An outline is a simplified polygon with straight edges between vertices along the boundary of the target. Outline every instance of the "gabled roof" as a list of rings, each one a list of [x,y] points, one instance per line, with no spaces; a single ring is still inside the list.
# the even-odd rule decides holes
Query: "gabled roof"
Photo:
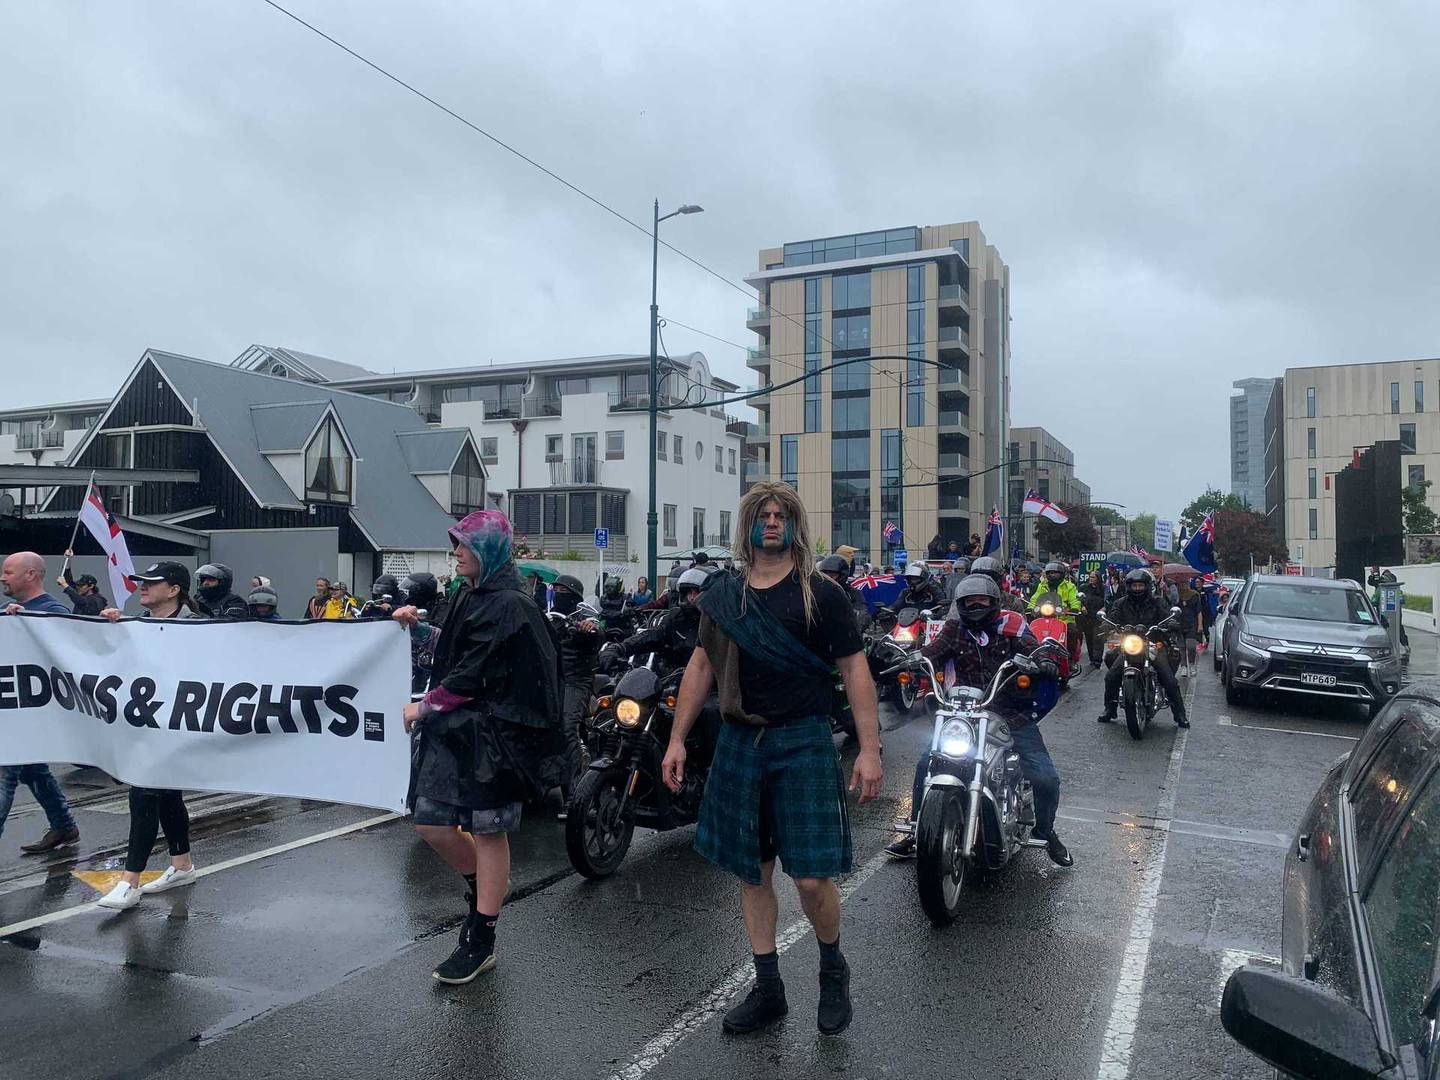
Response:
[[[430,551],[448,549],[447,531],[455,522],[414,475],[405,442],[428,443],[432,434],[444,435],[457,448],[470,431],[431,430],[417,413],[407,406],[310,383],[151,350],[140,360],[152,362],[183,402],[194,403],[198,422],[258,502],[266,508],[304,510],[303,505],[263,453],[267,447],[271,452],[304,449],[296,440],[308,437],[326,410],[332,410],[357,458],[354,500],[350,508],[351,518],[379,550]],[[436,456],[426,449],[427,461]]]
[[[396,435],[413,475],[449,473],[470,434],[469,428],[440,428],[411,432],[404,432]]]
[[[374,372],[359,366],[288,348],[258,345],[251,346],[232,362],[231,366],[270,375],[273,364],[278,364],[305,381],[316,382],[331,382],[375,376]]]

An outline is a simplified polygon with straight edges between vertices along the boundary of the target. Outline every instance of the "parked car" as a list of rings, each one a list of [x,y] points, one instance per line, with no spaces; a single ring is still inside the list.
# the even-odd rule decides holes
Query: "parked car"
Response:
[[[1219,607],[1210,635],[1210,651],[1216,672],[1220,672],[1223,658],[1223,632],[1228,610],[1240,603],[1240,595],[1246,583],[1246,579],[1222,578],[1219,583],[1226,588],[1228,594],[1223,606]]]
[[[1402,666],[1382,619],[1363,590],[1354,581],[1292,576],[1256,575],[1251,578],[1237,604],[1233,602],[1225,620],[1221,676],[1228,705],[1239,705],[1247,692],[1256,690],[1313,695],[1353,701],[1366,706],[1372,719],[1400,689]]]
[[[1282,968],[1251,965],[1231,973],[1222,998],[1222,1023],[1229,1034],[1290,1078],[1383,1077],[1393,1080],[1433,1080],[1440,1075],[1440,953],[1437,949],[1437,925],[1440,921],[1440,681],[1410,685],[1387,705],[1352,752],[1332,766],[1302,819],[1283,870]]]

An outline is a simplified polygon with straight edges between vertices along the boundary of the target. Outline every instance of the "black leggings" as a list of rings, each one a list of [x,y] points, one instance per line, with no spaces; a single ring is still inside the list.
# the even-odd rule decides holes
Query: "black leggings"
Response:
[[[163,829],[171,856],[180,856],[189,852],[189,816],[181,792],[177,790],[133,787],[129,791],[130,829],[125,866],[126,872],[138,873],[144,870],[160,830]]]

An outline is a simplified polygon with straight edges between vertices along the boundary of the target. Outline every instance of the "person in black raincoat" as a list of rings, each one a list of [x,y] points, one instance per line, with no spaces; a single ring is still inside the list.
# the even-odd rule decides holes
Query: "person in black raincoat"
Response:
[[[450,530],[458,572],[465,580],[453,600],[442,631],[421,624],[414,606],[399,608],[393,616],[416,633],[437,637],[429,689],[421,700],[404,707],[405,728],[416,732],[409,801],[419,835],[465,878],[471,891],[457,949],[432,974],[437,981],[452,984],[467,983],[495,966],[495,929],[511,870],[508,834],[519,827],[522,806],[561,782],[565,767],[558,666],[554,646],[543,616],[519,576],[511,556],[511,524],[504,514],[492,509],[472,512]]]

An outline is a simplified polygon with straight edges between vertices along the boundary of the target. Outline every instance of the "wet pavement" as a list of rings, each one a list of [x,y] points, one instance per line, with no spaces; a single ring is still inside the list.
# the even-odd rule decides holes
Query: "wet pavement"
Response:
[[[83,842],[66,856],[21,857],[17,846],[44,831],[44,816],[22,797],[0,841],[0,1024],[5,1036],[3,1075],[30,1080],[149,1077],[578,1077],[969,1076],[1038,1078],[1265,1077],[1267,1070],[1227,1040],[1217,1020],[1220,986],[1231,967],[1279,951],[1281,869],[1295,823],[1327,767],[1365,727],[1362,712],[1323,703],[1267,703],[1230,710],[1204,655],[1200,675],[1188,686],[1194,728],[1182,737],[1165,713],[1138,744],[1118,725],[1099,726],[1100,679],[1083,674],[1042,727],[1063,778],[1060,829],[1077,862],[1063,871],[1030,850],[996,881],[967,885],[967,911],[947,930],[931,929],[916,900],[913,866],[884,859],[890,823],[907,808],[913,764],[930,737],[927,719],[886,714],[885,795],[855,812],[856,871],[846,882],[842,945],[852,967],[856,1021],[842,1038],[815,1033],[817,951],[789,885],[781,886],[782,960],[791,1014],[776,1031],[740,1041],[723,1036],[717,1017],[750,973],[734,883],[691,851],[693,830],[640,834],[616,877],[594,884],[571,873],[558,822],[532,814],[514,843],[513,897],[499,921],[499,968],[468,987],[441,988],[428,973],[449,952],[462,913],[460,882],[400,820],[362,808],[238,796],[197,798],[194,856],[206,877],[118,914],[94,909],[95,888],[72,873],[115,869],[128,827],[123,790],[92,770],[59,770],[76,801]],[[1416,633],[1413,676],[1440,674],[1438,639]]]

